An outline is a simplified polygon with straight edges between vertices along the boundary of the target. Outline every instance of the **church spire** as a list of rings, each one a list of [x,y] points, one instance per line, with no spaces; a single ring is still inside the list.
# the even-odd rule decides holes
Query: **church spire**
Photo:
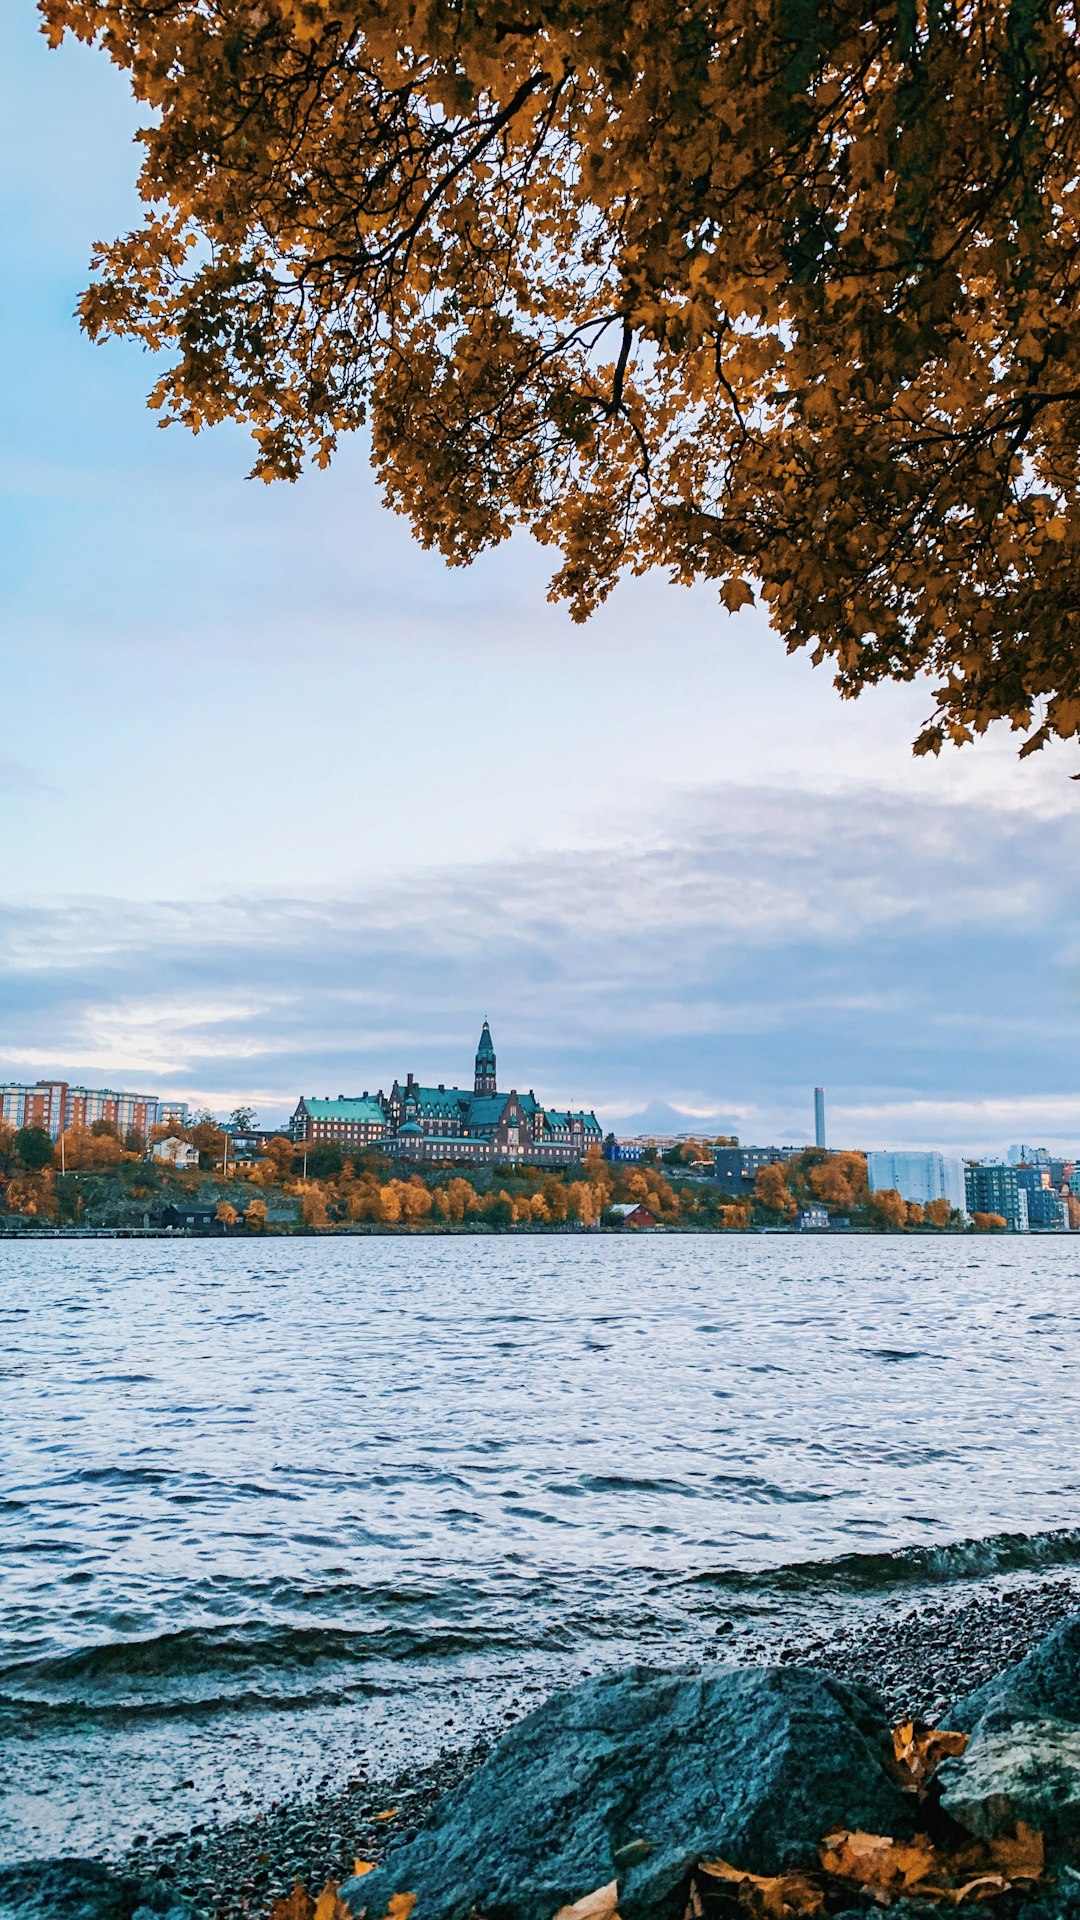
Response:
[[[474,1091],[477,1096],[494,1094],[496,1090],[496,1058],[488,1021],[485,1018],[475,1058]]]

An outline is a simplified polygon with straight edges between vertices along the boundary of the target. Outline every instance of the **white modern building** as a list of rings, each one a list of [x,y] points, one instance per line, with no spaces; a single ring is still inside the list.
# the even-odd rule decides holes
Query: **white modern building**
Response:
[[[894,1151],[872,1151],[867,1154],[868,1181],[871,1192],[896,1190],[904,1200],[924,1205],[937,1199],[946,1199],[951,1207],[962,1213],[966,1213],[965,1173],[963,1159],[946,1156],[937,1151],[898,1150]]]

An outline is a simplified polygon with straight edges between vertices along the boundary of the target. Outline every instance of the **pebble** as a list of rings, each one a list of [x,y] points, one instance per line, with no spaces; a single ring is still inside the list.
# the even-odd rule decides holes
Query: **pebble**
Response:
[[[272,1802],[263,1813],[216,1828],[199,1824],[201,1847],[192,1845],[193,1833],[172,1833],[152,1842],[141,1835],[119,1865],[145,1880],[166,1879],[172,1892],[187,1902],[191,1920],[266,1920],[274,1900],[290,1891],[295,1877],[317,1893],[329,1878],[339,1882],[351,1874],[354,1857],[378,1860],[392,1837],[375,1816],[390,1805],[401,1809],[392,1826],[394,1842],[417,1831],[440,1796],[468,1777],[488,1753],[491,1742],[483,1739],[465,1750],[444,1749],[438,1761],[405,1777],[376,1783],[361,1774],[310,1802]],[[941,1601],[903,1599],[836,1625],[824,1639],[820,1630],[796,1641],[789,1628],[780,1642],[722,1621],[703,1650],[704,1658],[741,1664],[802,1663],[877,1689],[894,1721],[910,1716],[946,1725],[949,1705],[1018,1659],[1080,1603],[1080,1580],[1060,1578],[1001,1588],[966,1588]],[[518,1700],[515,1711],[499,1714],[500,1722],[520,1717],[527,1705]],[[533,1696],[544,1689],[529,1682],[521,1692]],[[722,1651],[714,1645],[717,1633],[726,1639]]]

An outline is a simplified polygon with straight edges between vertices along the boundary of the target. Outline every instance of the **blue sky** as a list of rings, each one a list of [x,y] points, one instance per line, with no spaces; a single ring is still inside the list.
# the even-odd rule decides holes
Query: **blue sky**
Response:
[[[4,721],[0,750],[0,1076],[49,1074],[184,1093],[221,1110],[250,1095],[268,1120],[283,1117],[300,1092],[355,1091],[407,1070],[446,1081],[468,1070],[481,1016],[493,1020],[503,1082],[594,1105],[612,1125],[714,1125],[759,1140],[807,1138],[812,1084],[825,1081],[836,1144],[938,1144],[997,1150],[1015,1139],[1080,1144],[1075,1062],[1080,1016],[1075,755],[1060,749],[1020,766],[1008,735],[933,764],[913,762],[908,743],[930,707],[925,687],[890,688],[842,705],[826,675],[787,657],[755,610],[730,618],[708,591],[676,590],[659,577],[626,585],[584,630],[546,601],[546,556],[521,540],[452,572],[380,504],[359,442],[329,472],[277,490],[250,484],[244,434],[162,432],[144,404],[154,365],[133,346],[90,347],[71,318],[93,243],[135,223],[136,107],[104,58],[73,46],[49,53],[28,0],[14,0],[0,19],[3,410],[0,642]]]

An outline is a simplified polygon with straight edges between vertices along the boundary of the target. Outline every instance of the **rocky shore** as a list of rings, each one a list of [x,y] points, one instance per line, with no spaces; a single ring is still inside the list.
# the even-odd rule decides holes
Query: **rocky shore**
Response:
[[[506,1728],[506,1721],[467,1751],[445,1751],[435,1763],[403,1777],[381,1781],[360,1777],[309,1802],[274,1805],[253,1819],[169,1836],[134,1848],[115,1868],[143,1888],[153,1888],[156,1910],[166,1912],[173,1897],[194,1920],[263,1920],[274,1898],[289,1891],[295,1877],[314,1889],[349,1876],[355,1856],[379,1860],[392,1837],[395,1844],[421,1827],[442,1795],[471,1774]],[[1020,1659],[1080,1602],[1080,1580],[1057,1578],[959,1592],[903,1597],[815,1637],[776,1639],[721,1621],[705,1658],[746,1667],[776,1663],[815,1668],[878,1690],[895,1719],[912,1713],[940,1723],[951,1703]]]

